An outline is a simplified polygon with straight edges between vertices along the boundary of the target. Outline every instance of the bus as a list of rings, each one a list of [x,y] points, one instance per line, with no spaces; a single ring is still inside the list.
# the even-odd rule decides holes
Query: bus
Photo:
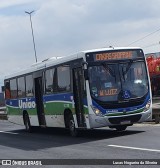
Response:
[[[159,108],[160,96],[160,83],[159,85],[160,81],[160,52],[154,52],[156,53],[151,53],[145,54],[146,60],[147,60],[147,64],[149,72],[150,79],[151,83],[152,99],[153,106],[152,107],[152,117],[155,121],[156,124],[160,122],[160,112],[159,110],[160,106]]]
[[[145,56],[141,48],[123,48],[108,48],[96,49],[79,52],[73,55],[56,59],[51,58],[35,64],[26,69],[7,76],[6,76],[4,81],[5,89],[5,98],[8,120],[14,123],[24,125],[26,130],[30,132],[32,131],[33,126],[48,127],[58,127],[67,128],[72,136],[76,136],[80,130],[107,127],[120,131],[124,131],[129,126],[131,126],[135,123],[147,121],[151,120],[152,112],[152,102],[150,84]]]
[[[150,53],[145,55],[147,61],[148,71],[149,69],[149,74],[151,82],[151,87],[153,99],[156,97],[160,97],[160,84],[159,86],[160,78],[160,52],[155,52],[157,53]]]

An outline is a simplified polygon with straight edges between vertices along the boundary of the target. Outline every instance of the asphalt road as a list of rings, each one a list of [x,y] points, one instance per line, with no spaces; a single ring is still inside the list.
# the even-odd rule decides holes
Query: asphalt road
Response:
[[[77,138],[71,137],[65,129],[57,129],[53,128],[43,129],[36,128],[34,133],[29,133],[25,132],[24,127],[10,123],[5,120],[0,120],[0,159],[93,159],[94,162],[96,158],[97,159],[126,159],[160,159],[160,124],[137,124],[129,128],[123,132],[117,132],[113,130],[106,128],[87,131],[81,132],[81,136]],[[99,167],[101,166],[90,166],[85,167]],[[108,166],[111,167],[120,167],[118,166]],[[128,167],[134,167],[133,165]],[[148,167],[146,164],[144,167]],[[83,167],[85,166],[77,166],[79,167]],[[106,167],[105,165],[100,167]],[[67,167],[72,167],[70,166],[64,166]],[[58,167],[63,167],[59,165]]]

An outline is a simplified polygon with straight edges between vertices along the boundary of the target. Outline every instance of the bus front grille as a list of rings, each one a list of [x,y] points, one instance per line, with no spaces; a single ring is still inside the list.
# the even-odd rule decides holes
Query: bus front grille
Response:
[[[121,117],[111,118],[109,118],[109,122],[112,124],[114,124],[119,125],[121,122],[126,121],[130,121],[132,123],[138,122],[140,119],[142,115],[140,114],[136,115],[128,116]]]

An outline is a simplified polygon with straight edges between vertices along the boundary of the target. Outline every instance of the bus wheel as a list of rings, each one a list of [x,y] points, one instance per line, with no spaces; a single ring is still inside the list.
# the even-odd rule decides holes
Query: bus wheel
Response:
[[[127,126],[123,125],[119,126],[117,126],[115,127],[117,131],[122,131],[126,130]]]
[[[69,118],[68,122],[70,123],[68,123],[70,135],[73,137],[74,137],[78,136],[78,132],[76,128],[75,127],[74,119],[73,118],[72,114],[69,115]]]
[[[32,132],[32,127],[31,126],[29,117],[27,113],[25,113],[24,116],[24,122],[25,128],[27,132]]]

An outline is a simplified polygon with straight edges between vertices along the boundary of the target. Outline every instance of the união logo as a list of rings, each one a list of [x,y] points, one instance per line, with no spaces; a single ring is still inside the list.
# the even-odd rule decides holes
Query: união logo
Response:
[[[35,101],[27,101],[19,100],[19,108],[22,109],[28,109],[29,107],[29,109],[37,107],[36,106]]]

